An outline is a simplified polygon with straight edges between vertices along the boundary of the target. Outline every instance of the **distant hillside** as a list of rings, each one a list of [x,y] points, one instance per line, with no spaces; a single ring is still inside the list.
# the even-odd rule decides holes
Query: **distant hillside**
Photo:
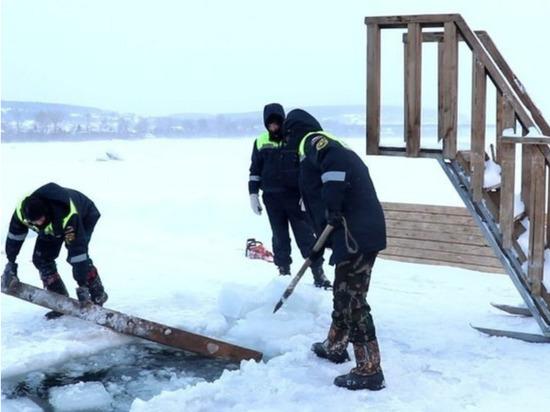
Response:
[[[114,138],[171,137],[176,138],[199,137],[248,137],[255,136],[264,130],[262,108],[253,112],[213,114],[203,113],[181,113],[164,116],[140,116],[130,113],[122,113],[90,107],[38,102],[2,101],[1,106],[2,119],[1,128],[2,141],[57,140],[80,140]],[[318,119],[325,129],[342,136],[365,136],[366,108],[362,105],[342,105],[340,106],[319,106],[303,107]],[[383,106],[381,112],[383,130],[390,134],[398,135],[402,133],[403,117],[403,107]],[[433,110],[424,110],[422,120],[424,126],[434,126],[437,122],[437,112]]]

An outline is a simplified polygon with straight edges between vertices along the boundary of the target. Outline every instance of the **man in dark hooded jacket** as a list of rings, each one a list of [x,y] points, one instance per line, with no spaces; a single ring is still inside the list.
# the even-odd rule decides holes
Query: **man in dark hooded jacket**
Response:
[[[265,127],[267,131],[261,134],[254,142],[251,160],[249,182],[248,187],[252,211],[260,216],[262,209],[259,198],[259,190],[263,190],[263,201],[266,207],[272,231],[272,241],[274,257],[274,263],[278,266],[280,275],[290,275],[291,251],[289,232],[289,222],[301,253],[305,259],[310,254],[316,238],[305,214],[301,209],[298,178],[299,174],[299,161],[297,151],[297,142],[287,142],[283,140],[282,128],[285,115],[283,107],[277,103],[265,105],[263,114]],[[315,286],[325,288],[330,287],[330,283],[324,274],[322,266],[323,260],[321,253],[312,264],[312,271]]]
[[[97,270],[88,254],[88,247],[95,225],[100,217],[100,213],[93,202],[83,194],[75,190],[62,187],[54,183],[48,183],[24,198],[17,206],[11,220],[5,248],[8,261],[2,277],[2,288],[8,288],[13,281],[18,281],[16,259],[20,251],[29,229],[38,233],[32,259],[33,263],[38,270],[45,289],[62,295],[69,296],[66,287],[57,270],[55,260],[59,255],[63,242],[68,250],[67,261],[72,265],[74,278],[79,286],[77,293],[79,300],[84,303],[92,302],[101,305],[109,298],[105,292]],[[45,315],[50,320],[63,314],[53,311]]]
[[[348,341],[352,343],[357,365],[348,374],[337,377],[334,382],[338,386],[350,389],[363,389],[378,390],[384,388],[384,379],[380,363],[380,353],[372,317],[366,299],[373,266],[378,253],[386,247],[385,219],[366,165],[356,154],[333,136],[323,131],[318,121],[307,112],[297,109],[289,113],[284,124],[285,138],[300,141],[298,150],[300,155],[300,187],[306,211],[314,223],[318,235],[328,223],[335,227],[326,244],[332,249],[330,264],[336,266],[333,290],[333,303],[332,322],[326,341],[313,344],[312,350],[320,357],[339,363],[349,360],[347,349]],[[315,259],[317,254],[312,254],[311,258]]]

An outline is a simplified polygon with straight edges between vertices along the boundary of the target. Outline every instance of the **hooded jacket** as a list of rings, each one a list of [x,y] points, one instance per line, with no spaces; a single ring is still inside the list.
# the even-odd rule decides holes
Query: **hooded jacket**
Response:
[[[82,222],[99,219],[100,214],[95,205],[88,197],[78,191],[62,187],[54,183],[49,183],[34,191],[31,195],[24,198],[16,208],[12,216],[6,241],[6,254],[9,261],[15,262],[29,229],[37,232],[39,236],[54,238],[65,239],[69,255],[68,259],[71,264],[71,259],[87,253],[88,235]],[[31,197],[39,197],[46,206],[46,224],[40,227],[33,226],[27,219],[25,212],[26,201]],[[69,237],[65,237],[68,230],[73,232]]]
[[[340,212],[346,220],[349,232],[358,245],[358,251],[363,253],[376,252],[386,248],[386,235],[384,215],[367,167],[358,155],[331,135],[323,131],[318,121],[308,113],[300,109],[289,112],[284,124],[284,132],[289,140],[299,140],[300,164],[300,173],[299,184],[306,211],[314,226],[316,232],[319,236],[326,225],[326,217],[329,212]],[[333,251],[330,263],[337,264],[345,260],[352,253],[346,244],[345,230],[341,227],[332,232],[328,242]]]
[[[283,139],[283,122],[285,118],[285,113],[283,107],[277,103],[265,105],[263,114],[264,124],[267,129],[269,121],[274,119],[280,121],[280,131],[275,136],[267,130],[258,137],[254,142],[251,159],[250,172],[248,188],[250,194],[258,193],[260,189],[267,193],[271,193],[298,192],[299,160],[297,152],[297,144],[290,144]]]

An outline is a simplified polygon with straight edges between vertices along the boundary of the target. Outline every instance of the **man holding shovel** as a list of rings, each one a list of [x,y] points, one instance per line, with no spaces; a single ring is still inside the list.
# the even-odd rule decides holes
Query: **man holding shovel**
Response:
[[[380,353],[372,317],[366,299],[372,270],[377,254],[386,247],[386,236],[384,215],[366,165],[355,153],[331,135],[323,131],[321,126],[315,118],[300,108],[289,113],[284,123],[285,138],[299,140],[300,168],[300,188],[305,207],[319,237],[326,225],[334,227],[325,245],[333,250],[329,263],[336,266],[333,290],[333,303],[332,322],[326,341],[313,344],[312,349],[317,356],[339,364],[350,359],[347,350],[348,342],[352,342],[357,365],[349,374],[339,376],[334,380],[335,385],[349,389],[363,389],[378,390],[384,388],[384,378],[380,364]],[[309,261],[314,261],[324,252],[322,248],[310,254]]]

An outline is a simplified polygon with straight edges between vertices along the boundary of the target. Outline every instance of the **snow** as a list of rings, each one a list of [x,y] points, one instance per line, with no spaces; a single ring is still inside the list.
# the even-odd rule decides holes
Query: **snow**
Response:
[[[483,187],[486,188],[494,187],[500,185],[501,181],[501,166],[496,163],[492,159],[485,161],[484,182]]]
[[[517,304],[522,300],[507,277],[439,266],[416,265],[379,259],[375,265],[369,298],[379,337],[387,389],[380,392],[350,392],[333,386],[333,377],[349,371],[353,362],[336,365],[316,358],[310,351],[311,343],[325,339],[330,320],[332,293],[314,288],[308,271],[287,303],[274,315],[272,309],[291,279],[277,277],[273,264],[244,259],[245,240],[251,236],[268,244],[271,235],[266,215],[257,218],[249,208],[247,189],[251,139],[195,139],[175,140],[156,138],[151,140],[1,144],[1,210],[11,211],[22,195],[51,180],[79,190],[93,198],[103,215],[92,238],[91,253],[110,297],[107,307],[262,351],[266,355],[262,363],[242,362],[239,370],[227,370],[213,383],[190,375],[163,379],[153,374],[127,384],[151,387],[147,394],[137,394],[130,408],[134,411],[201,411],[214,410],[311,411],[320,409],[345,410],[428,411],[534,410],[550,400],[545,384],[550,381],[550,371],[541,360],[550,358],[550,347],[500,338],[488,338],[471,329],[470,324],[538,333],[535,320],[508,316],[489,306],[489,302]],[[5,295],[1,298],[2,320],[2,380],[14,380],[30,372],[61,367],[80,358],[82,363],[109,349],[119,352],[129,349],[137,341],[72,317],[46,322],[42,316],[46,310]],[[368,163],[380,198],[385,201],[462,206],[461,201],[435,160],[368,157]],[[94,400],[110,398],[120,411],[122,386],[95,382],[86,382],[79,387]],[[40,287],[38,274],[30,261],[34,239],[28,237],[18,259],[21,280]],[[2,393],[2,410],[32,410],[34,404],[28,399]],[[57,265],[73,297],[75,286],[63,250]],[[49,392],[50,402],[77,389],[67,384]],[[363,139],[347,141],[360,154],[365,152]],[[0,237],[6,237],[9,213],[2,214]],[[96,161],[107,153],[116,153],[123,161]],[[303,261],[294,251],[293,274]],[[332,278],[332,267],[326,273]]]
[[[80,382],[76,384],[51,388],[50,393],[50,402],[57,411],[77,411],[100,410],[104,410],[109,409],[112,401],[112,397],[101,383],[97,382]]]

